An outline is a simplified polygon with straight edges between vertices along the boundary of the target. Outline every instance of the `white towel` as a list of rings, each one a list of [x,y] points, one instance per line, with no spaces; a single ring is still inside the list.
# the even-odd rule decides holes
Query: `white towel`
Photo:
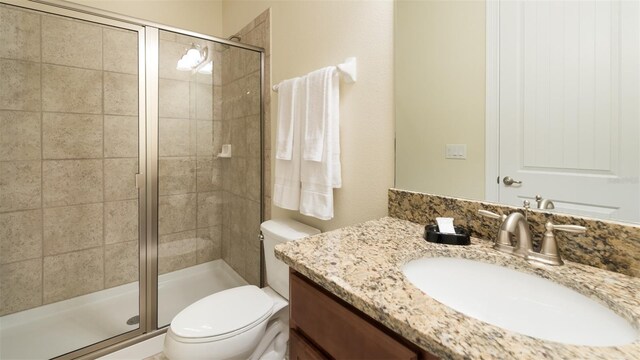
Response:
[[[312,216],[324,220],[330,220],[334,217],[333,204],[333,189],[341,187],[340,139],[339,128],[339,76],[336,68],[332,67],[327,80],[328,96],[324,104],[325,119],[322,144],[322,155],[320,161],[303,160],[301,164],[301,178],[302,188],[300,198],[300,212],[305,215]]]
[[[280,83],[278,89],[278,118],[276,144],[276,159],[287,160],[291,160],[293,152],[294,110],[298,94],[297,87],[299,84],[299,78],[295,78],[286,80]]]
[[[280,159],[276,156],[274,173],[275,177],[273,196],[273,204],[284,209],[295,210],[299,210],[301,186],[301,128],[303,124],[301,120],[306,112],[306,79],[300,78],[292,79],[294,86],[290,86],[295,93],[292,95],[293,99],[291,108],[287,108],[291,115],[290,117],[291,155],[288,160]],[[280,129],[280,123],[277,128]]]
[[[326,118],[329,114],[328,104],[332,95],[331,80],[332,75],[335,71],[335,67],[325,67],[325,68],[317,70],[307,75],[307,111],[305,119],[303,150],[303,159],[310,161],[321,161],[323,152],[325,126],[327,122]]]

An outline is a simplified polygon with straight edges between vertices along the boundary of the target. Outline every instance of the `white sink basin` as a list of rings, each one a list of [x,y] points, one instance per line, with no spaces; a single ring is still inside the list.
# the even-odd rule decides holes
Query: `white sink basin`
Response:
[[[434,299],[466,315],[505,329],[540,339],[568,344],[595,346],[618,346],[628,344],[636,340],[639,332],[625,320],[606,307],[572,290],[548,280],[500,266],[464,259],[442,258],[423,258],[412,261],[403,266],[402,271],[412,284]]]

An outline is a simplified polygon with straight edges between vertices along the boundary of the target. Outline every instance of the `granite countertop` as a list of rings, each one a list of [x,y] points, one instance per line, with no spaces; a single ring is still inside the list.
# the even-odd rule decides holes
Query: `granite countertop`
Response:
[[[640,329],[640,279],[580,264],[568,262],[558,267],[534,266],[519,258],[492,250],[491,242],[473,239],[471,246],[451,246],[429,243],[422,239],[423,227],[418,224],[389,217],[324,233],[301,240],[276,245],[276,257],[297,271],[407,339],[424,349],[444,359],[542,359],[640,359],[640,339],[629,345],[614,347],[596,347],[569,345],[541,340],[499,328],[462,314],[434,300],[410,283],[401,272],[401,266],[415,258],[441,256],[467,258],[497,264],[549,279],[573,289],[609,307]]]

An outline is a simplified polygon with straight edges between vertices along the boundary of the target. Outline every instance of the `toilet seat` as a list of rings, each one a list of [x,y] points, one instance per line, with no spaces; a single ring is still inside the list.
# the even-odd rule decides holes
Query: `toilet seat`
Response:
[[[268,319],[273,314],[274,300],[257,287],[252,285],[247,285],[226,290],[210,295],[194,303],[183,310],[175,317],[170,326],[171,333],[178,341],[191,343],[212,342],[229,338],[250,330]]]

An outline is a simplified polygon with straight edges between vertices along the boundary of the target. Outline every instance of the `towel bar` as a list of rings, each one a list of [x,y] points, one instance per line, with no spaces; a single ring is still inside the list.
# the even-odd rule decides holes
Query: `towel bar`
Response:
[[[355,57],[350,57],[345,60],[345,62],[336,66],[339,72],[343,77],[343,81],[347,83],[355,83],[357,74],[357,65]],[[278,92],[279,84],[277,84],[272,87],[273,91]]]

